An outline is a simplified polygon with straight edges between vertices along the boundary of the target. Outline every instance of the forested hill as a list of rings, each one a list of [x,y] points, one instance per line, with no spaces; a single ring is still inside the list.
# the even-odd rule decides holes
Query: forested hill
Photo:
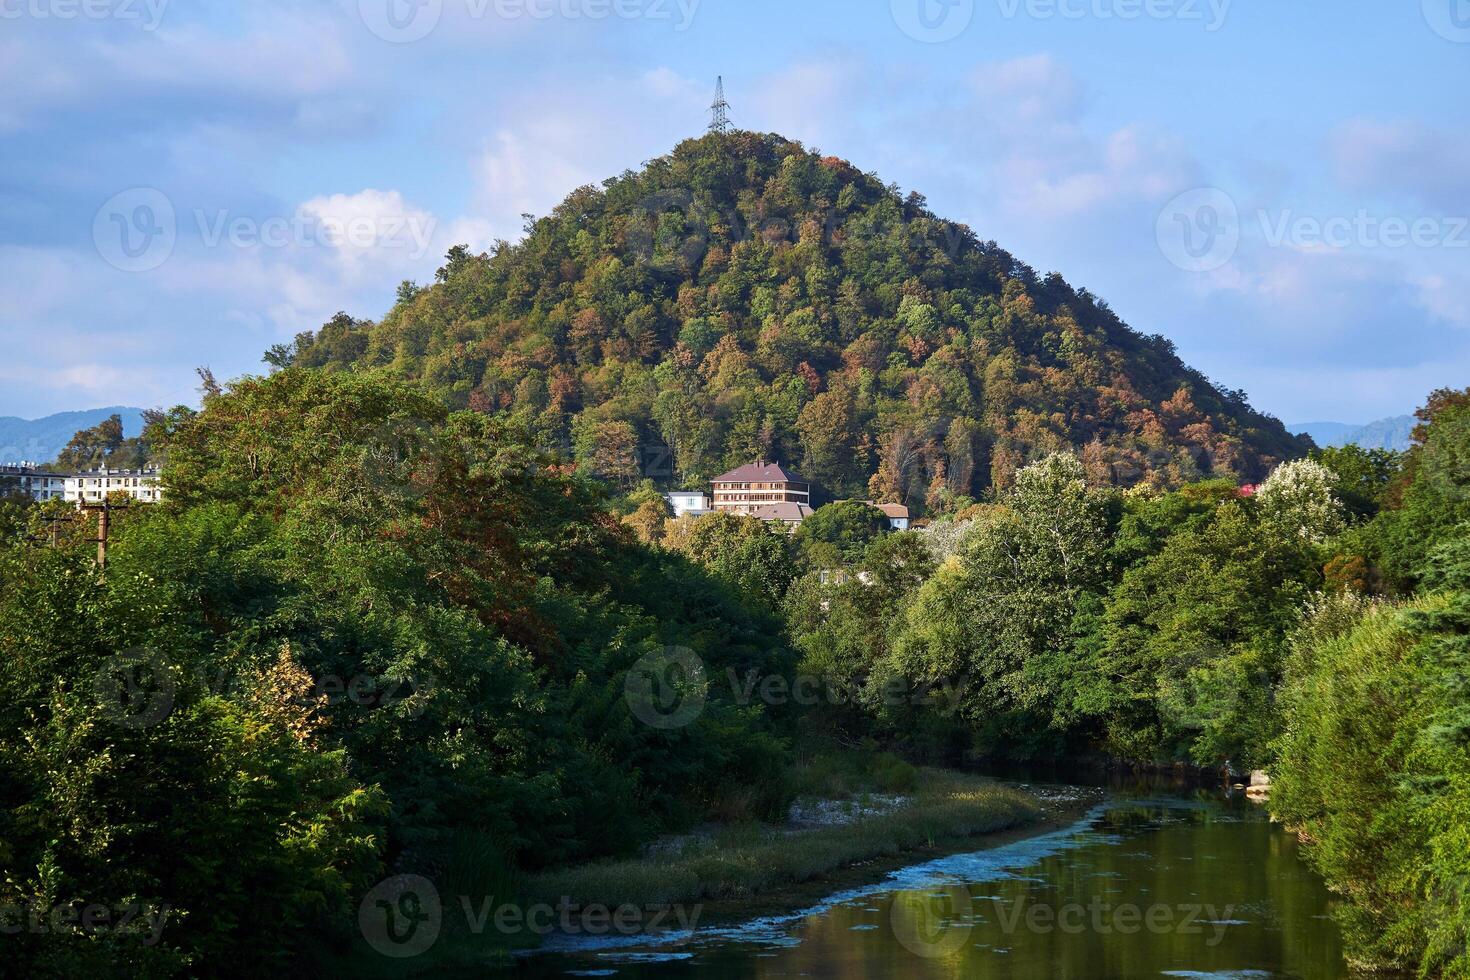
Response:
[[[779,135],[739,132],[687,141],[643,169],[573,191],[550,216],[531,222],[525,240],[479,257],[458,246],[428,288],[405,283],[393,308],[377,323],[342,316],[267,354],[267,362],[339,369],[379,369],[418,381],[451,406],[517,415],[547,445],[563,445],[615,483],[650,475],[665,484],[693,485],[756,456],[788,462],[837,496],[866,495],[940,511],[1009,484],[1018,467],[1041,453],[1074,447],[1095,481],[1132,484],[1148,476],[1168,486],[1215,474],[1257,480],[1275,463],[1310,449],[1276,421],[1182,363],[1168,339],[1135,333],[1100,300],[1054,274],[1042,277],[995,244],[932,214],[920,194],[903,195],[841,159],[821,156]]]

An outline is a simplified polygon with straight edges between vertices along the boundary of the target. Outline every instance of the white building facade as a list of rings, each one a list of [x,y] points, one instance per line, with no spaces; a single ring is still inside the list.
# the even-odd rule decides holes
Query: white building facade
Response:
[[[910,514],[908,508],[902,504],[890,503],[875,504],[868,502],[873,506],[882,511],[889,524],[890,529],[896,531],[905,531],[909,529],[910,523]]]
[[[65,476],[64,499],[70,502],[91,503],[101,502],[113,493],[124,493],[132,500],[144,503],[155,503],[161,499],[162,490],[157,469],[133,470],[121,470],[104,468]]]
[[[686,516],[700,516],[711,512],[711,502],[708,494],[698,491],[678,491],[667,494],[666,498],[675,518]]]

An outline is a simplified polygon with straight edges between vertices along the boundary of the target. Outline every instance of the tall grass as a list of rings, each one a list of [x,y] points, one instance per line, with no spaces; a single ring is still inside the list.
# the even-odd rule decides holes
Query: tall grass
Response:
[[[847,865],[1016,827],[1035,820],[1041,812],[1035,801],[1024,793],[975,777],[927,769],[905,772],[902,766],[884,762],[888,790],[907,784],[917,792],[910,806],[836,827],[794,832],[763,825],[746,824],[727,829],[711,838],[692,842],[681,851],[636,859],[604,862],[536,875],[524,883],[532,900],[555,901],[565,897],[576,903],[651,905],[751,897],[780,886],[810,881]],[[847,786],[844,775],[822,762],[814,770],[798,774],[798,781],[809,787]]]

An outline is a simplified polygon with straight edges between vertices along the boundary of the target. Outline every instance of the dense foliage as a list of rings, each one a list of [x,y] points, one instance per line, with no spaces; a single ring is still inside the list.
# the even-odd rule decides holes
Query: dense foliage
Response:
[[[100,932],[62,926],[27,932],[7,948],[33,970],[154,975],[304,970],[353,951],[355,902],[389,874],[412,872],[449,884],[477,874],[503,894],[521,876],[633,851],[656,835],[701,820],[775,816],[785,807],[792,739],[860,743],[933,760],[1103,754],[1131,762],[1274,770],[1278,811],[1316,845],[1307,852],[1350,902],[1342,915],[1354,957],[1464,976],[1470,767],[1466,692],[1470,539],[1461,509],[1470,489],[1470,393],[1435,392],[1407,457],[1342,447],[1276,466],[1257,487],[1226,479],[1121,489],[1075,454],[1055,452],[1017,470],[1005,491],[908,532],[890,533],[880,511],[857,501],[822,506],[797,532],[728,514],[674,520],[650,481],[612,498],[607,484],[541,450],[516,413],[453,412],[420,386],[373,375],[292,368],[205,391],[204,409],[155,415],[146,434],[150,456],[165,460],[166,502],[117,516],[105,577],[92,564],[91,529],[64,506],[4,502],[0,517],[0,782],[0,907],[139,909],[144,926]],[[703,708],[674,726],[652,723],[639,709],[698,689]],[[752,694],[774,677],[820,695],[803,701]],[[655,700],[642,705],[628,686],[648,672]],[[687,651],[704,674],[668,673]]]
[[[1276,462],[1303,454],[1310,446],[1181,362],[1168,340],[1134,333],[1097,298],[1053,274],[1042,278],[999,247],[929,212],[919,194],[904,195],[851,165],[777,136],[742,133],[691,140],[642,169],[572,193],[549,217],[529,222],[525,241],[477,256],[458,246],[427,288],[405,284],[394,307],[377,323],[342,315],[266,355],[272,364],[380,371],[416,381],[451,407],[511,416],[547,447],[563,447],[587,467],[626,488],[643,476],[689,487],[756,457],[786,460],[837,497],[869,497],[932,512],[958,509],[993,487],[1005,490],[1025,461],[1068,448],[1080,454],[1093,480],[1130,485],[1146,478],[1171,487],[1213,475],[1258,479]]]
[[[803,576],[786,593],[786,618],[807,670],[846,694],[823,721],[850,735],[878,732],[911,754],[1031,757],[1100,752],[1135,763],[1188,762],[1238,773],[1261,766],[1276,777],[1272,808],[1313,844],[1305,853],[1348,900],[1339,910],[1351,958],[1363,966],[1417,967],[1422,975],[1470,976],[1470,568],[1470,391],[1433,393],[1407,456],[1346,446],[1280,465],[1257,488],[1210,480],[1163,492],[1144,486],[1125,491],[1094,483],[1078,458],[1060,453],[1020,469],[1010,491],[916,533],[882,537],[855,564],[862,576]]]
[[[607,511],[600,485],[559,473],[504,421],[473,413],[452,414],[416,388],[367,379],[288,370],[236,383],[167,433],[167,503],[129,510],[114,528],[106,577],[98,580],[83,526],[70,526],[59,549],[12,537],[0,558],[0,906],[47,910],[85,903],[170,910],[161,943],[65,928],[6,938],[6,959],[44,972],[255,973],[308,963],[306,954],[346,945],[361,892],[389,872],[445,873],[465,838],[489,843],[493,861],[520,870],[627,851],[656,832],[700,817],[736,788],[755,814],[780,811],[782,745],[760,714],[714,686],[701,714],[684,728],[657,729],[635,719],[623,691],[630,667],[671,647],[691,649],[714,670],[781,672],[779,624],[718,577],[671,552],[644,549]]]
[[[1470,391],[1436,391],[1418,415],[1421,423],[1401,474],[1381,491],[1387,506],[1374,520],[1342,536],[1334,564],[1346,593],[1314,605],[1293,640],[1282,701],[1285,730],[1279,741],[1274,809],[1315,845],[1307,851],[1332,885],[1352,900],[1340,912],[1352,954],[1368,966],[1416,967],[1422,976],[1470,977],[1470,525],[1465,503],[1470,491],[1470,395]],[[1390,592],[1390,596],[1364,600],[1362,591]]]

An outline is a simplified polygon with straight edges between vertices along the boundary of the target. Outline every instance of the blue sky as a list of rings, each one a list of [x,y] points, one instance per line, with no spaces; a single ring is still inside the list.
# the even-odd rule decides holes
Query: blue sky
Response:
[[[429,280],[448,245],[517,238],[525,211],[543,215],[570,189],[637,166],[704,128],[715,75],[722,72],[736,125],[792,136],[928,197],[933,210],[1096,293],[1137,329],[1169,335],[1187,361],[1286,421],[1364,421],[1412,410],[1431,388],[1470,381],[1470,0],[334,0],[0,0],[0,411],[25,417],[108,404],[164,405],[195,401],[193,367],[208,364],[220,378],[261,371],[260,352],[344,310],[371,319],[386,310],[401,279]]]

